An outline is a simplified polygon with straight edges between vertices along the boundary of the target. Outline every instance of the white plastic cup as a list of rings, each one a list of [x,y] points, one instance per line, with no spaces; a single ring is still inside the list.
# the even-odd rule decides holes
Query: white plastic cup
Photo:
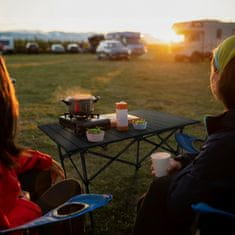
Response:
[[[169,165],[171,154],[167,152],[156,152],[152,154],[151,157],[153,169],[155,173],[156,176],[159,177],[167,175],[167,169],[169,166]]]

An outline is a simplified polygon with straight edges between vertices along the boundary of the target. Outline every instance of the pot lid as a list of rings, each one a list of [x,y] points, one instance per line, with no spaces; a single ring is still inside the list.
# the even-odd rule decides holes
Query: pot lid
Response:
[[[95,97],[89,94],[78,94],[80,95],[70,96],[66,97],[65,99],[66,101],[77,100],[94,100],[95,98]]]

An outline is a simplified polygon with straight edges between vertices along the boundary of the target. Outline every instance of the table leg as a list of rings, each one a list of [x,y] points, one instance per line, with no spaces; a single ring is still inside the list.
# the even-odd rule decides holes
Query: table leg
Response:
[[[82,166],[83,173],[83,177],[85,186],[85,189],[86,193],[89,193],[89,182],[87,174],[87,171],[85,157],[85,152],[81,152],[80,154]]]
[[[66,171],[64,163],[64,158],[62,153],[61,146],[59,145],[57,145],[59,154],[60,161],[65,174],[65,179],[66,177]]]
[[[82,166],[83,174],[83,181],[85,185],[85,189],[86,193],[89,193],[89,182],[87,174],[87,171],[85,157],[85,152],[81,152],[80,154]],[[89,213],[89,214],[91,230],[91,234],[95,234],[94,233],[95,229],[94,231],[95,224],[92,212]]]
[[[140,152],[139,154],[140,150],[140,141],[141,140],[137,139],[137,143],[136,156],[136,172],[141,166],[141,164],[139,162]]]

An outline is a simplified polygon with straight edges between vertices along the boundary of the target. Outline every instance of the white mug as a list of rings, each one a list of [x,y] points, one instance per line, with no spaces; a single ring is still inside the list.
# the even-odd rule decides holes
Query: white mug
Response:
[[[169,165],[171,154],[167,152],[156,152],[151,155],[152,165],[156,176],[159,177],[167,175],[167,169],[169,166]]]

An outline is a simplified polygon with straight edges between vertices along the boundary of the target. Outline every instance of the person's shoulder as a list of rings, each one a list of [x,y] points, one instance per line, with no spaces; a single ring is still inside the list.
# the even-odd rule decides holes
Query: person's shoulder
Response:
[[[207,146],[215,146],[223,144],[228,145],[234,145],[235,148],[235,130],[230,130],[232,131],[223,131],[210,135],[205,142],[204,147]]]
[[[235,152],[235,131],[233,132],[223,132],[215,134],[209,137],[202,147],[200,152],[196,159],[200,159],[202,161],[212,161],[214,162],[218,160],[220,161],[222,157],[224,159],[230,159],[231,157],[231,161],[235,161],[235,156],[234,158]],[[200,157],[205,156],[202,158]]]

